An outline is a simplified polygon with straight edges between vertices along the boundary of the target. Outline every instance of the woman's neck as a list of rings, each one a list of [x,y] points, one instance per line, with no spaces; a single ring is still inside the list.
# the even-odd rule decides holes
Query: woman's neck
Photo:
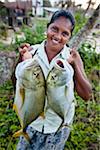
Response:
[[[51,62],[51,60],[58,54],[49,50],[45,49],[45,51],[47,55],[48,61]]]
[[[57,51],[54,49],[53,49],[46,44],[45,47],[45,51],[47,55],[48,60],[50,63],[52,59],[58,54],[60,54],[58,53],[62,50]]]

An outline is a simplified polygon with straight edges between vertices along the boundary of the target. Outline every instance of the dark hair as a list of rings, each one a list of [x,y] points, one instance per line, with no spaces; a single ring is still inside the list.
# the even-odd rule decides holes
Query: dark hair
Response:
[[[51,23],[52,23],[60,17],[66,17],[64,18],[69,19],[72,25],[71,34],[73,32],[75,25],[75,21],[74,17],[70,11],[62,10],[58,10],[60,11],[56,11],[52,16],[50,21],[47,25],[47,29]]]

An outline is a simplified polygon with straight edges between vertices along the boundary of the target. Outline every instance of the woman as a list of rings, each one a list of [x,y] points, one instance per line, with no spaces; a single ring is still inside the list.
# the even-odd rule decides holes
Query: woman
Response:
[[[70,12],[63,10],[61,10],[54,13],[50,21],[47,26],[47,39],[40,44],[29,47],[31,46],[29,44],[25,44],[21,47],[19,49],[23,61],[27,59],[33,59],[36,54],[38,56],[37,57],[43,71],[47,85],[47,100],[45,103],[45,110],[44,117],[40,116],[27,127],[26,131],[28,134],[30,138],[30,142],[27,141],[24,137],[25,136],[21,136],[16,150],[63,150],[64,148],[65,143],[67,140],[69,136],[70,132],[70,127],[73,121],[74,113],[75,109],[74,94],[74,89],[75,89],[79,96],[83,98],[84,100],[88,100],[91,96],[91,92],[92,92],[90,83],[88,81],[85,74],[82,61],[79,54],[75,49],[71,49],[66,46],[71,37],[73,30],[75,26],[75,22],[74,18]],[[67,87],[67,94],[68,102],[69,106],[65,104],[65,103],[64,99],[62,95],[65,95],[59,93],[59,87],[55,87],[50,84],[52,81],[50,77],[51,77],[55,70],[55,63],[56,61],[56,65],[60,66],[61,70],[64,70],[67,76],[65,80],[66,80],[65,86]],[[57,103],[53,103],[52,104],[52,99],[49,98],[51,97],[55,98],[54,97],[59,99],[59,97],[62,98],[58,103],[59,103],[58,109],[55,108]],[[62,114],[59,111],[60,108],[63,109]],[[58,82],[59,78],[58,77],[55,83]],[[50,104],[48,108],[47,107],[47,103],[49,103]],[[54,91],[53,95],[57,95],[53,97],[52,93]],[[62,106],[63,101],[64,102],[64,106]],[[30,51],[31,47],[34,48]],[[64,113],[65,114],[64,117],[62,117]],[[68,109],[66,114],[66,109]],[[52,105],[55,104],[55,106]],[[51,91],[51,96],[50,94]]]

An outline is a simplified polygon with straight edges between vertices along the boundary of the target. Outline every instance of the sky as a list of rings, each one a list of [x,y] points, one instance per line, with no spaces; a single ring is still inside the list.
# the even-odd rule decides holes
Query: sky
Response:
[[[82,6],[85,10],[87,7],[87,2],[90,0],[73,0],[71,1],[75,1],[76,5],[78,4],[82,4]],[[93,0],[91,1],[94,2],[96,1],[96,5],[93,7],[96,8],[99,3],[100,5],[100,0]],[[53,6],[54,2],[60,1],[58,0],[49,0]],[[17,1],[15,0],[7,0],[10,1]],[[5,2],[4,1],[6,0],[0,0],[1,1]]]
[[[73,0],[71,1],[75,1],[76,5],[78,4],[82,4],[83,9],[84,8],[87,8],[87,2],[90,0]],[[94,2],[96,1],[96,5],[93,7],[96,8],[99,3],[100,5],[100,0],[93,0],[91,1]],[[55,1],[59,1],[57,0],[50,0],[51,4],[54,4]]]

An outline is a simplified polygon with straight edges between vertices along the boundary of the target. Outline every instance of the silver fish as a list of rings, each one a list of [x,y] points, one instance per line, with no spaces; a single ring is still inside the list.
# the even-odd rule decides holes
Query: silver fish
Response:
[[[59,128],[58,131],[62,125],[63,126],[65,118],[66,118],[67,113],[69,109],[70,104],[69,99],[67,93],[67,88],[66,84],[68,76],[67,72],[65,68],[65,64],[63,62],[65,61],[61,60],[60,60],[58,64],[56,62],[54,66],[49,73],[47,79],[46,83],[47,87],[47,103],[48,107],[49,107],[57,114],[62,118],[62,123]]]
[[[45,98],[45,80],[44,75],[40,66],[37,60],[32,60],[26,67],[22,67],[20,71],[20,69],[18,70],[17,68],[17,72],[21,71],[21,73],[19,73],[19,76],[17,80],[16,92],[14,104],[14,108],[19,118],[22,128],[23,129],[25,128],[40,115],[44,112]]]

